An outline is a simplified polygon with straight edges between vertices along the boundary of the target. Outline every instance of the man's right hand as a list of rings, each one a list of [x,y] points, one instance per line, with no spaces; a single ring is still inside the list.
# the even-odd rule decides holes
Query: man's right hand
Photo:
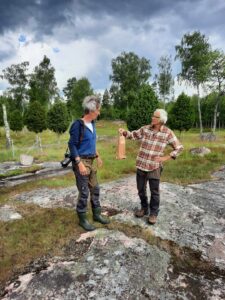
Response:
[[[127,131],[122,128],[119,128],[118,131],[120,135],[123,135],[124,131],[125,132]]]
[[[84,176],[87,175],[88,175],[87,169],[86,168],[82,161],[78,164],[80,174]]]

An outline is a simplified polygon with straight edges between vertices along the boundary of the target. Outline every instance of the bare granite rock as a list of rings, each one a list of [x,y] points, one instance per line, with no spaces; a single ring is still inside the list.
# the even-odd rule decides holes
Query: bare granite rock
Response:
[[[115,230],[99,229],[93,232],[83,234],[75,244],[71,244],[70,250],[65,251],[65,257],[57,258],[47,261],[48,268],[35,274],[32,270],[6,287],[5,299],[105,299],[225,299],[225,167],[213,175],[216,176],[213,181],[185,186],[166,183],[161,183],[161,198],[160,213],[155,226],[150,226],[145,218],[139,219],[135,218],[133,212],[140,205],[136,189],[135,176],[131,176],[109,183],[101,185],[101,202],[103,207],[118,212],[110,218],[124,233]],[[41,189],[27,193],[23,193],[16,197],[16,201],[32,202],[45,207],[55,207],[60,206],[75,210],[77,193],[75,187],[55,190],[49,189]],[[132,230],[132,237],[130,236],[128,229]],[[152,237],[146,240],[145,236]]]
[[[176,272],[170,255],[157,247],[153,246],[138,238],[130,238],[118,231],[111,231],[100,229],[90,233],[85,233],[79,240],[80,244],[84,240],[92,238],[88,249],[79,260],[64,261],[60,259],[50,263],[48,268],[36,274],[30,273],[19,277],[16,283],[13,283],[7,286],[7,294],[3,299],[7,300],[12,299],[22,300],[35,299],[94,299],[98,300],[103,299],[172,299],[208,299],[221,299],[225,294],[225,290],[222,279],[208,278],[204,275],[200,276],[193,274],[189,271],[185,270],[181,273]]]
[[[3,205],[5,206],[0,206],[0,221],[5,221],[3,222],[11,221],[19,219],[23,218],[22,217],[12,206],[8,205]]]

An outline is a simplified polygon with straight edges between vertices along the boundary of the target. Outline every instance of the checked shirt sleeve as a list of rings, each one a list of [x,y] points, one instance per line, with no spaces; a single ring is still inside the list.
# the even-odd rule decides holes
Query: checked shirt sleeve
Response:
[[[176,158],[183,150],[184,149],[183,145],[181,145],[179,141],[173,132],[174,131],[170,131],[168,138],[168,144],[171,145],[174,150],[170,153],[170,155],[173,159],[177,159]]]
[[[126,138],[134,140],[141,139],[143,138],[144,131],[144,127],[141,127],[140,129],[130,132],[131,131],[127,131]]]

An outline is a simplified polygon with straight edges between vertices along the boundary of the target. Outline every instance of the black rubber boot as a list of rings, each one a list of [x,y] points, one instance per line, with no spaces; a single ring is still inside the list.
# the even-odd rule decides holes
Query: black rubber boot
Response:
[[[84,229],[87,231],[92,231],[96,229],[93,225],[88,222],[87,218],[86,213],[81,213],[77,212],[77,214],[79,218],[79,225]]]
[[[109,224],[110,222],[110,221],[106,219],[101,216],[101,208],[99,207],[97,208],[93,208],[93,220],[98,222],[102,224]]]

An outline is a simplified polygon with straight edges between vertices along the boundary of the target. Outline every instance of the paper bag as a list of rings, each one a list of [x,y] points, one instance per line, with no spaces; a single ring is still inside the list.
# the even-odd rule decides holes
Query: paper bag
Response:
[[[125,137],[123,135],[119,135],[118,137],[117,152],[116,158],[119,159],[124,159],[126,158],[125,149]]]

